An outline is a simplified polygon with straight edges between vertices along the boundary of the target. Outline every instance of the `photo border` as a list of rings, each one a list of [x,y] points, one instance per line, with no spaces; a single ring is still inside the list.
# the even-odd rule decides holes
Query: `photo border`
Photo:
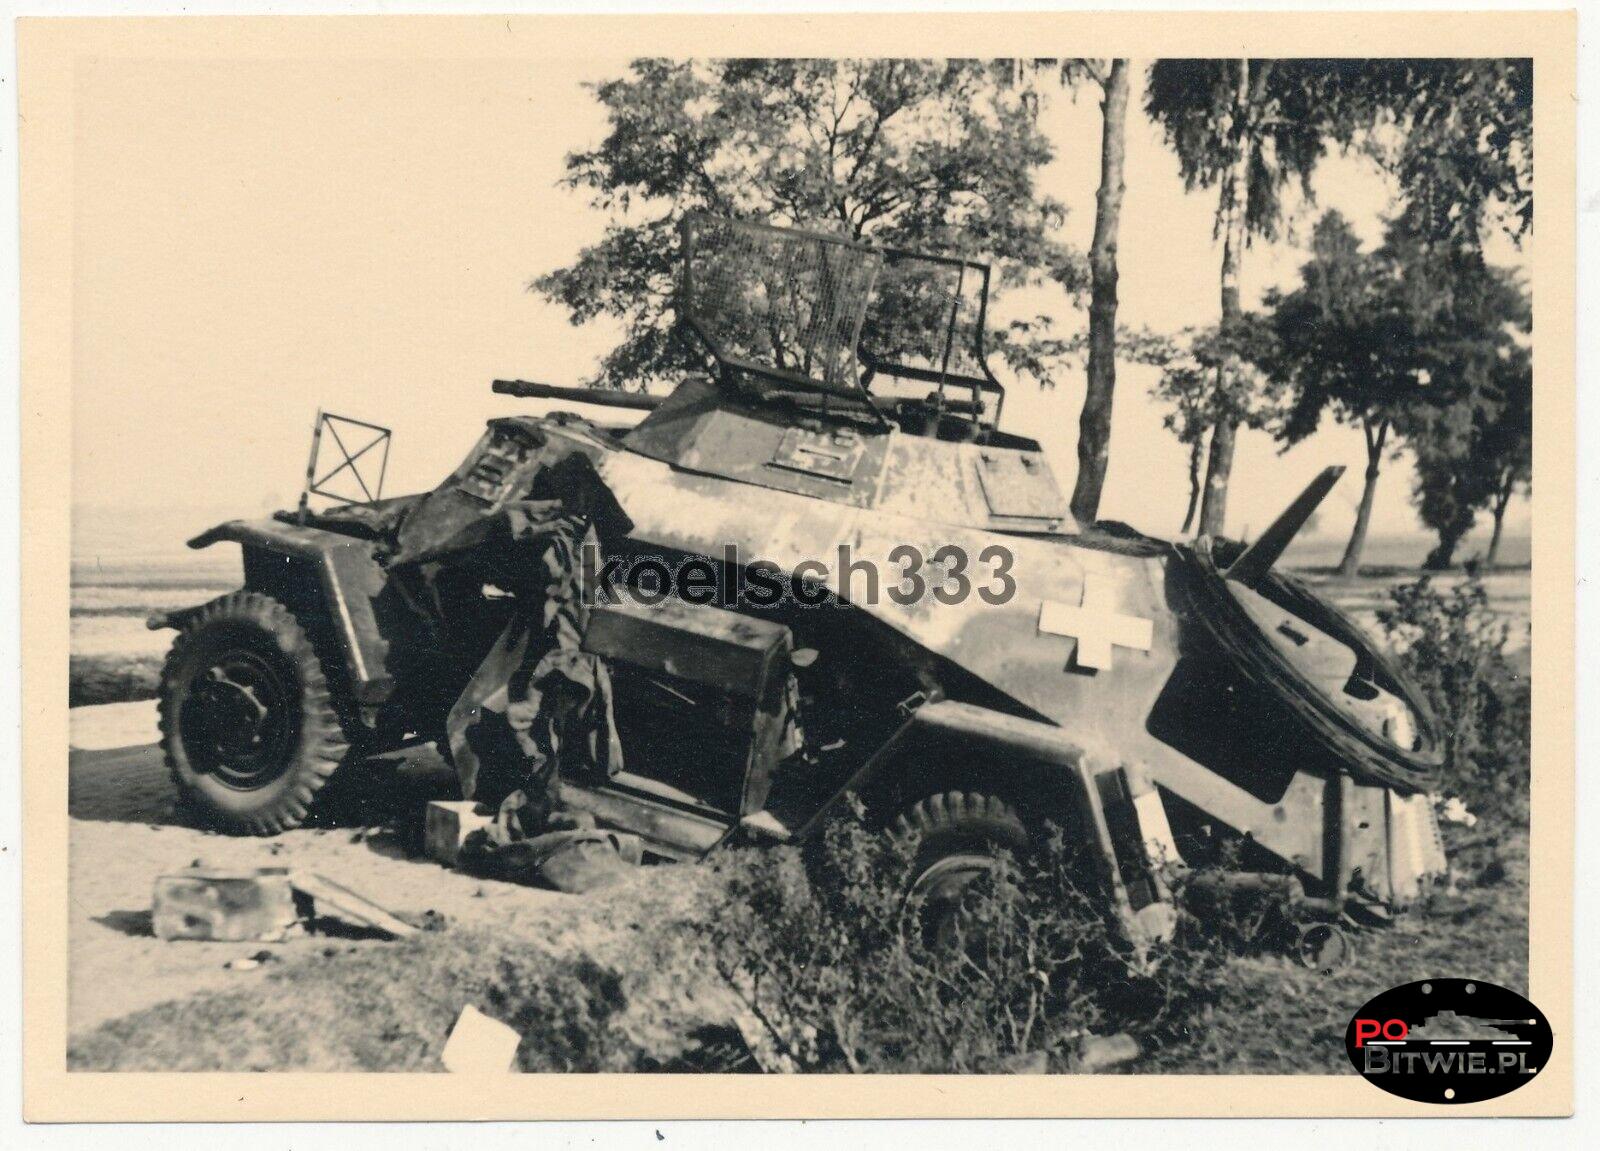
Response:
[[[22,519],[24,1114],[29,1121],[1050,1116],[1461,1116],[1570,1114],[1573,1096],[1574,709],[1576,16],[1575,12],[1122,12],[735,16],[570,16],[24,19],[17,23],[21,119]],[[1529,56],[1535,60],[1535,190],[1539,207],[1528,260],[1536,325],[1532,615],[1533,703],[1528,991],[1556,1029],[1556,1055],[1532,1084],[1492,1102],[1441,1109],[1388,1096],[1356,1076],[843,1076],[513,1075],[490,1078],[370,1073],[92,1073],[67,1071],[67,683],[69,630],[74,68],[83,59],[492,58],[659,55],[1042,56],[1058,47],[1081,56],[1323,56],[1335,45],[1340,56]]]

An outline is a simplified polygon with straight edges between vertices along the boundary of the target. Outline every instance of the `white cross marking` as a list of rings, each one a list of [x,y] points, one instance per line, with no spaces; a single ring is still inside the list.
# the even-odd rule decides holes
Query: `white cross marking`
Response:
[[[1114,597],[1098,577],[1085,573],[1081,606],[1073,606],[1052,601],[1042,601],[1039,622],[1039,633],[1066,636],[1077,640],[1076,661],[1079,666],[1094,669],[1107,669],[1112,666],[1113,645],[1149,652],[1153,639],[1153,623],[1151,619],[1118,613],[1113,606]]]

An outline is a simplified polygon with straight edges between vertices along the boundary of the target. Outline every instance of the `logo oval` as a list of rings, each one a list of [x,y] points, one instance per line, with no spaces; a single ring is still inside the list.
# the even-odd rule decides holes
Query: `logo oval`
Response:
[[[1553,1049],[1553,1033],[1543,1014],[1521,994],[1481,980],[1443,978],[1408,983],[1381,993],[1357,1010],[1344,1035],[1347,1053],[1357,1071],[1368,1081],[1394,1095],[1414,1101],[1449,1104],[1481,1102],[1503,1096],[1532,1080],[1546,1064]]]

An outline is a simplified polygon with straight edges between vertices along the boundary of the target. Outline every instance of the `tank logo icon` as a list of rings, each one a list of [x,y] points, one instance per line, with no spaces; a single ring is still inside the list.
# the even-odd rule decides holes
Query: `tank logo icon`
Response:
[[[1357,1071],[1370,1082],[1392,1094],[1415,1101],[1449,1104],[1480,1102],[1502,1096],[1529,1082],[1547,1063],[1553,1048],[1552,1030],[1542,1013],[1521,994],[1480,980],[1434,979],[1402,985],[1378,995],[1357,1011],[1344,1034],[1347,1052]]]
[[[1077,667],[1098,670],[1113,667],[1113,647],[1122,647],[1148,652],[1153,642],[1153,623],[1152,619],[1120,613],[1115,608],[1111,591],[1096,575],[1085,573],[1081,605],[1075,606],[1047,600],[1042,602],[1038,627],[1040,633],[1075,638],[1077,642],[1074,658]]]

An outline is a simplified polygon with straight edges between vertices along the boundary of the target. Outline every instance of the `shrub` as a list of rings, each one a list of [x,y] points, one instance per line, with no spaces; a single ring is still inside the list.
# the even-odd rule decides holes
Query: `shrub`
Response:
[[[1379,625],[1399,650],[1402,666],[1422,689],[1440,725],[1445,751],[1444,792],[1460,796],[1473,811],[1518,822],[1526,819],[1529,782],[1531,685],[1506,656],[1509,626],[1492,611],[1481,579],[1473,573],[1448,588],[1441,588],[1429,577],[1390,589],[1391,606],[1378,609]]]
[[[1080,1041],[1090,1035],[1129,1031],[1144,1048],[1186,1042],[1193,1023],[1218,996],[1223,948],[1186,916],[1173,942],[1146,952],[1121,939],[1076,854],[1058,834],[1025,861],[1003,858],[993,875],[968,886],[950,939],[924,943],[904,886],[917,846],[873,832],[857,813],[834,820],[814,847],[739,854],[722,865],[732,872],[707,929],[713,963],[783,1064],[796,1070],[953,1073],[1012,1070],[1042,1056],[1057,1071],[1069,1066]]]

